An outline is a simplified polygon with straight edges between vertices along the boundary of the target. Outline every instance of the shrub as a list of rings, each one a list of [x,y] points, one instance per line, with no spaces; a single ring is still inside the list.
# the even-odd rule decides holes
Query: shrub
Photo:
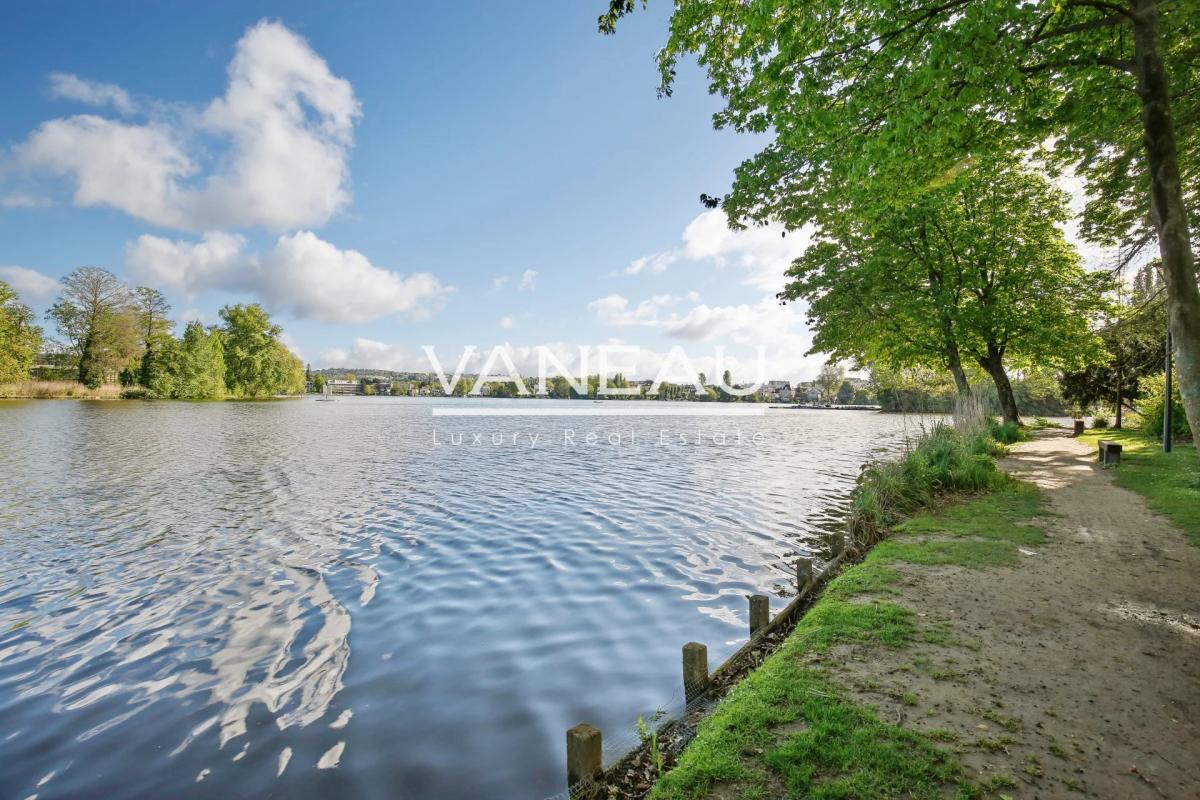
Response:
[[[1109,419],[1104,415],[1096,415],[1093,420],[1093,429],[1107,429],[1109,426]]]
[[[996,467],[994,457],[1004,450],[986,431],[965,432],[946,425],[938,425],[928,432],[901,460],[871,463],[864,468],[852,497],[848,526],[851,541],[867,545],[882,539],[888,530],[903,518],[931,504],[938,494],[951,491],[983,491],[1002,487],[1012,480]]]
[[[990,435],[998,442],[1005,444],[1010,444],[1020,441],[1024,441],[1027,437],[1018,424],[1014,422],[1001,423],[994,419],[989,419],[987,424]]]
[[[1163,436],[1165,380],[1162,374],[1141,379],[1139,389],[1143,399],[1139,403],[1139,413],[1141,417],[1141,427],[1144,432],[1156,438]],[[1174,438],[1190,438],[1191,432],[1182,404],[1177,382],[1173,381],[1172,392],[1172,432]]]

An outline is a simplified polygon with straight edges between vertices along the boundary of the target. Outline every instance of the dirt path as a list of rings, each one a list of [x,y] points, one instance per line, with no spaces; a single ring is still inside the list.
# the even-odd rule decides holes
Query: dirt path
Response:
[[[829,663],[887,721],[943,732],[956,742],[963,762],[998,793],[1014,797],[1200,798],[1200,549],[1189,545],[1183,533],[1147,508],[1139,495],[1114,486],[1085,444],[1057,434],[1015,447],[1004,468],[1044,489],[1056,516],[1046,521],[1047,544],[1023,550],[1019,568],[901,567],[905,576],[897,599],[931,622],[948,622],[954,643],[921,645],[885,653],[844,648]]]

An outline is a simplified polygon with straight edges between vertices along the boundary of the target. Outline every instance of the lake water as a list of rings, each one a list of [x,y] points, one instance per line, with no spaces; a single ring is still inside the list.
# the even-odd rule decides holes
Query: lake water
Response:
[[[795,556],[822,547],[821,536],[841,520],[846,495],[865,459],[891,451],[920,421],[869,412],[776,409],[754,418],[550,417],[443,417],[434,408],[606,409],[613,403],[345,398],[330,404],[309,399],[269,403],[5,402],[0,410],[0,798],[264,797],[299,798],[541,798],[564,789],[564,730],[582,720],[603,728],[607,742],[629,741],[637,713],[652,710],[678,691],[680,646],[690,640],[707,642],[714,667],[747,637],[746,594],[771,592],[773,613],[787,602]]]

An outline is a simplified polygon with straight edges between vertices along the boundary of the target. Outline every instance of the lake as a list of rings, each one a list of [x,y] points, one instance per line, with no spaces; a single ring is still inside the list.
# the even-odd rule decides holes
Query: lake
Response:
[[[712,668],[745,642],[748,593],[770,593],[773,614],[788,601],[796,555],[823,549],[822,536],[842,520],[847,494],[866,459],[891,452],[922,420],[870,412],[777,409],[756,417],[446,417],[445,409],[683,409],[690,404],[351,398],[328,403],[305,399],[265,403],[3,402],[0,412],[0,797],[85,797],[488,798],[536,800],[564,789],[564,731],[581,720],[599,726],[612,746],[632,740],[634,721],[679,692],[680,646],[691,639],[707,643]]]

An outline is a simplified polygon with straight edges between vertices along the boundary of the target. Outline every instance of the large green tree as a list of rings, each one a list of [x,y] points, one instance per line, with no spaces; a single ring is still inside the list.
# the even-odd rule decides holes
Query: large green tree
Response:
[[[81,267],[61,279],[62,293],[46,315],[56,323],[59,331],[67,340],[77,363],[78,380],[93,389],[114,379],[119,371],[128,366],[138,350],[138,334],[128,288],[109,271],[96,267]]]
[[[253,398],[269,397],[278,394],[298,394],[304,391],[304,365],[279,339],[283,329],[271,322],[267,312],[258,304],[227,306],[220,310],[224,352],[226,386],[230,394],[236,397]]]
[[[5,281],[0,281],[0,383],[27,380],[42,342],[42,333],[40,328],[33,324],[34,314],[28,307],[21,303],[15,291]]]
[[[141,352],[138,368],[138,381],[142,386],[149,387],[153,381],[155,368],[164,362],[159,353],[168,346],[171,339],[172,322],[168,317],[170,306],[162,291],[148,287],[137,287],[132,291],[131,300],[136,321]]]
[[[160,343],[153,356],[154,364],[151,369],[151,381],[147,386],[154,396],[188,400],[205,400],[220,399],[226,395],[224,354],[221,333],[217,330],[206,330],[199,321],[193,320],[186,326],[183,337],[178,340],[168,337]]]
[[[977,163],[878,220],[861,221],[852,214],[833,215],[820,229],[816,244],[793,263],[782,299],[807,301],[809,320],[815,325],[814,350],[865,363],[878,360],[896,367],[948,367],[961,395],[968,390],[962,359],[966,356],[993,379],[1004,420],[1019,422],[1017,401],[1008,373],[1009,365],[1080,369],[1103,358],[1103,351],[1088,322],[1105,307],[1104,292],[1110,286],[1106,274],[1087,274],[1060,229],[1067,217],[1066,198],[1042,176],[1011,158],[992,163]]]
[[[1115,427],[1122,427],[1124,410],[1137,410],[1136,402],[1141,396],[1145,378],[1162,374],[1164,366],[1163,338],[1167,323],[1166,305],[1155,265],[1146,265],[1137,275],[1131,289],[1097,332],[1109,357],[1084,369],[1067,372],[1061,376],[1062,393],[1067,400],[1083,408],[1097,404],[1112,405],[1115,411]]]
[[[1189,0],[871,0],[676,0],[668,42],[661,52],[662,91],[669,94],[679,58],[694,53],[710,78],[710,89],[727,99],[713,121],[743,131],[776,134],[770,144],[740,167],[724,206],[733,222],[778,220],[796,228],[827,211],[831,198],[852,196],[858,201],[897,209],[976,155],[1023,151],[1053,140],[1056,163],[1074,165],[1095,199],[1087,208],[1084,228],[1092,238],[1113,243],[1155,242],[1163,267],[1182,392],[1196,443],[1200,446],[1200,289],[1197,285],[1189,211],[1194,216],[1200,194],[1200,116],[1195,110],[1200,89],[1200,3]],[[618,17],[634,9],[635,0],[611,0],[600,29],[611,33]]]

